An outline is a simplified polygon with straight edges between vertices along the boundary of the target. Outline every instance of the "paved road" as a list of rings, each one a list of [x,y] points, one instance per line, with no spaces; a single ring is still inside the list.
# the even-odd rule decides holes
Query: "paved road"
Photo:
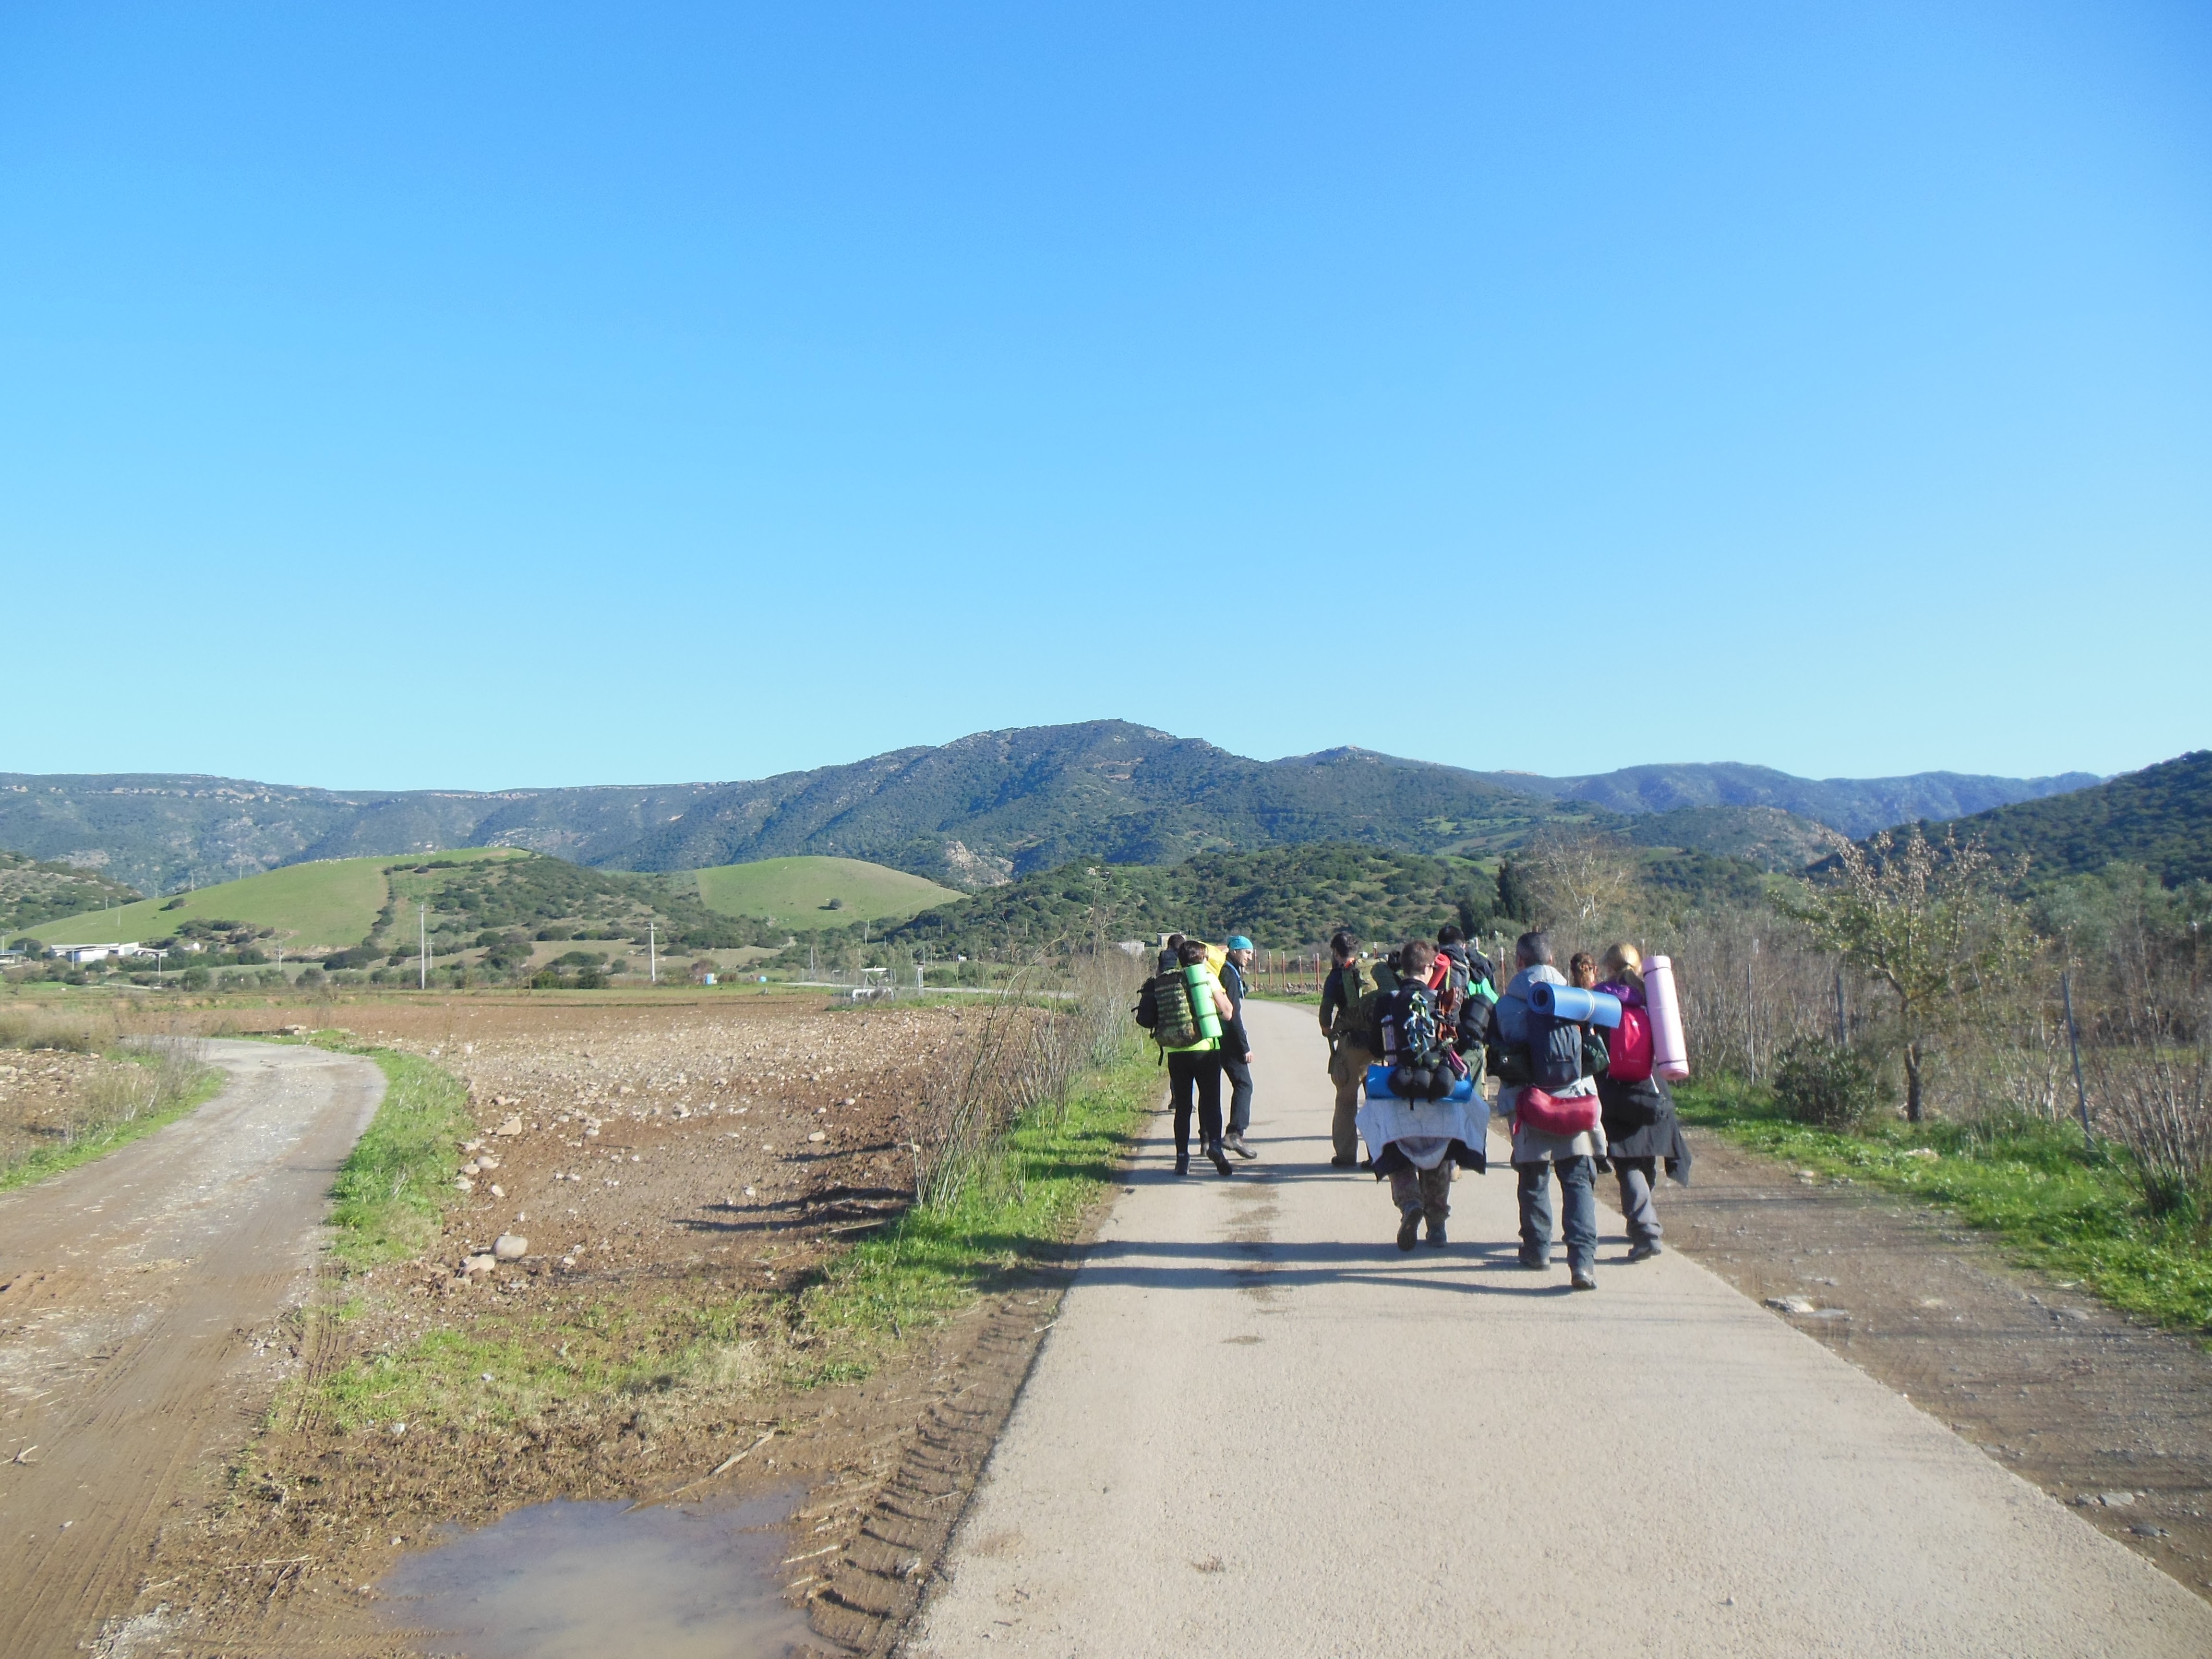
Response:
[[[383,1091],[382,1073],[365,1060],[263,1042],[211,1042],[208,1057],[232,1074],[222,1094],[192,1115],[100,1161],[0,1199],[0,1659],[76,1653],[101,1617],[130,1603],[161,1523],[210,1460],[243,1439],[276,1380],[272,1362],[257,1358],[258,1342],[311,1269],[331,1178],[374,1113]]]
[[[1617,1218],[1604,1211],[1598,1293],[1516,1267],[1511,1174],[1461,1179],[1448,1250],[1396,1251],[1391,1206],[1371,1178],[1328,1170],[1322,1046],[1306,1008],[1252,1006],[1264,1174],[1173,1180],[1155,1140],[1069,1295],[960,1530],[912,1649],[918,1655],[1152,1656],[1781,1655],[2212,1655],[2212,1608],[1929,1418],[1679,1255],[1629,1268]]]

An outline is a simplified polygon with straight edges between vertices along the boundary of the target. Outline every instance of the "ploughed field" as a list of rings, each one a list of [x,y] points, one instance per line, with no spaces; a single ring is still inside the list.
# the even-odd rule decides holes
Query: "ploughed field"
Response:
[[[348,1273],[333,1264],[284,1339],[298,1357],[264,1430],[207,1504],[165,1531],[134,1618],[154,1620],[167,1651],[408,1652],[375,1586],[404,1551],[548,1498],[728,1498],[757,1485],[810,1486],[805,1548],[826,1558],[851,1540],[933,1407],[971,1389],[994,1311],[983,1306],[880,1351],[828,1340],[805,1320],[808,1287],[849,1238],[902,1210],[914,1190],[908,1118],[932,1060],[959,1042],[974,1012],[939,1007],[825,1009],[818,999],[714,999],[630,1006],[458,997],[443,1002],[270,1007],[229,1021],[271,1030],[348,1021],[356,1042],[420,1054],[466,1082],[474,1129],[455,1138],[450,1200],[434,1237],[406,1259]],[[489,1259],[501,1234],[527,1239],[517,1261]]]

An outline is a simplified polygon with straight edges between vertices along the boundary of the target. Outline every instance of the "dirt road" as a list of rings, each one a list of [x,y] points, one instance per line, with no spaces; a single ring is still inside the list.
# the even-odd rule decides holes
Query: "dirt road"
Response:
[[[1152,1146],[1063,1307],[954,1543],[909,1650],[920,1656],[1262,1653],[1273,1655],[1664,1654],[2199,1655],[2212,1650],[2212,1607],[1954,1435],[1948,1428],[1678,1254],[1629,1268],[1616,1218],[1605,1212],[1597,1293],[1569,1292],[1563,1266],[1540,1275],[1516,1267],[1510,1169],[1456,1187],[1450,1248],[1397,1252],[1389,1205],[1370,1178],[1327,1169],[1328,1091],[1310,1009],[1254,1006],[1263,1164],[1176,1182]]]
[[[104,1615],[130,1603],[164,1519],[248,1432],[276,1378],[276,1361],[257,1363],[270,1325],[307,1279],[333,1174],[375,1111],[383,1076],[369,1061],[308,1048],[214,1041],[208,1057],[232,1074],[222,1093],[197,1113],[95,1163],[0,1200],[0,1659],[76,1653]]]

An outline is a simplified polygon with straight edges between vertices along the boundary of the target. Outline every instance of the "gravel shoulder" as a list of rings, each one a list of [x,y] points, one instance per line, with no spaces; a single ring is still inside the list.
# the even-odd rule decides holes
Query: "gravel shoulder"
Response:
[[[2135,1323],[2072,1285],[2008,1266],[2000,1249],[1937,1212],[1867,1189],[1812,1177],[1694,1129],[1695,1184],[1661,1194],[1668,1240],[1756,1302],[1799,1300],[1810,1311],[1780,1316],[1873,1377],[1897,1390],[1968,1442],[2203,1596],[2212,1596],[2212,1357],[2179,1336]]]
[[[165,1523],[205,1498],[225,1451],[243,1443],[278,1382],[276,1324],[309,1281],[331,1176],[374,1113],[384,1081],[374,1066],[358,1059],[254,1042],[210,1042],[207,1058],[230,1073],[228,1086],[199,1111],[94,1163],[0,1197],[0,1656],[75,1653],[106,1612],[131,1601]]]

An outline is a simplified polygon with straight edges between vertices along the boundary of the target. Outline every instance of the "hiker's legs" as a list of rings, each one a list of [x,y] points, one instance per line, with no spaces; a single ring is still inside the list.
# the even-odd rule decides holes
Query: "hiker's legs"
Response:
[[[1241,1137],[1249,1125],[1253,1089],[1251,1068],[1242,1058],[1224,1052],[1221,1061],[1222,1070],[1230,1085],[1231,1096],[1227,1128]]]
[[[1197,1112],[1202,1146],[1210,1149],[1218,1142],[1223,1132],[1220,1092],[1221,1061],[1218,1051],[1189,1054],[1197,1098]]]
[[[1433,1170],[1419,1172],[1419,1191],[1425,1218],[1432,1224],[1440,1224],[1449,1213],[1449,1194],[1455,1166],[1448,1157]]]
[[[1548,1162],[1516,1163],[1520,1219],[1520,1258],[1525,1265],[1541,1266],[1548,1264],[1552,1244],[1553,1220],[1550,1188],[1551,1170]]]
[[[1390,1195],[1395,1206],[1402,1214],[1409,1211],[1417,1212],[1425,1209],[1425,1194],[1423,1189],[1423,1173],[1410,1167],[1400,1167],[1389,1175]]]
[[[1662,1231],[1653,1196],[1656,1163],[1656,1158],[1616,1158],[1612,1159],[1618,1182],[1621,1207],[1631,1246],[1657,1242]]]
[[[1597,1239],[1594,1185],[1595,1171],[1593,1160],[1587,1156],[1557,1159],[1554,1164],[1562,1189],[1563,1203],[1562,1224],[1571,1270],[1587,1273],[1594,1269]]]
[[[1178,1158],[1188,1154],[1195,1073],[1193,1062],[1200,1056],[1178,1052],[1168,1054],[1167,1060],[1174,1123],[1175,1144]]]
[[[1349,1162],[1358,1160],[1358,1143],[1356,1121],[1365,1073],[1374,1058],[1366,1049],[1343,1042],[1332,1056],[1329,1071],[1335,1085],[1335,1100],[1332,1127],[1333,1154],[1336,1158]]]

